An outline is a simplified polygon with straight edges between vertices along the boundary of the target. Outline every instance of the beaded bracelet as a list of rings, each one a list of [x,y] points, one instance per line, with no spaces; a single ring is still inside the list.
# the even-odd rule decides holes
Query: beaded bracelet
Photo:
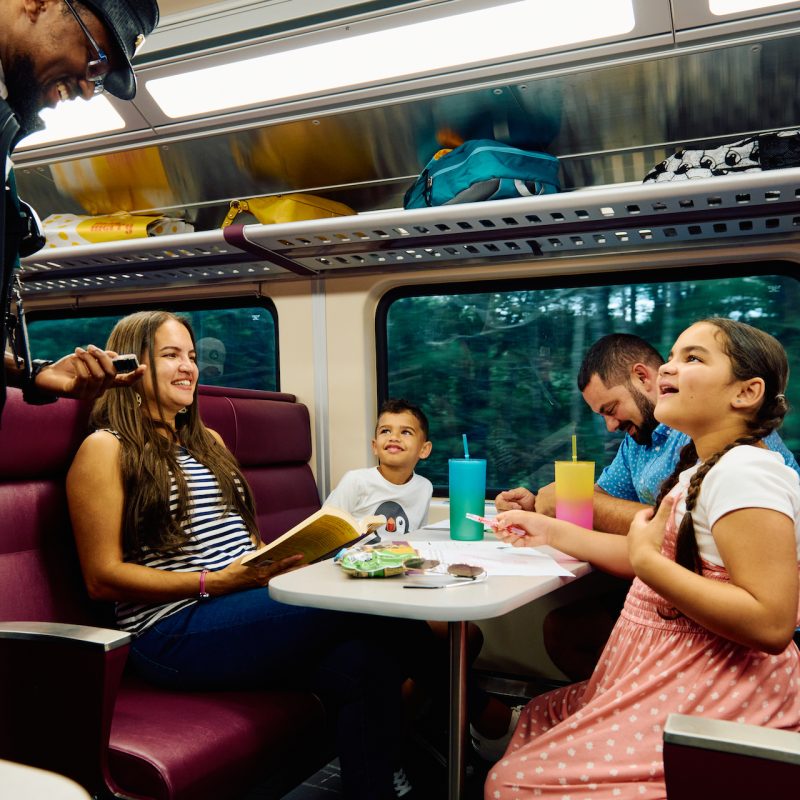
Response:
[[[206,591],[205,582],[206,575],[209,571],[208,569],[204,569],[200,571],[199,586],[199,599],[208,599],[211,595]]]

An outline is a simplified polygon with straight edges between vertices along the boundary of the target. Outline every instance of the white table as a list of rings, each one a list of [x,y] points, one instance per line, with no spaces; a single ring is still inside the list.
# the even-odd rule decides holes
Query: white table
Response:
[[[75,782],[59,774],[4,760],[0,760],[0,795],[4,798],[18,798],[28,800],[91,800],[90,795]]]
[[[483,620],[501,616],[557,589],[573,579],[564,577],[525,577],[491,576],[484,582],[444,589],[403,589],[403,576],[386,579],[356,579],[350,577],[330,560],[277,576],[270,581],[269,590],[271,598],[283,603],[335,610],[384,616],[448,622],[451,678],[450,695],[449,800],[460,800],[464,782],[464,748],[466,733],[466,686],[467,674],[466,635],[467,621]],[[586,562],[568,561],[563,564],[576,577],[588,574],[592,569]],[[420,531],[406,538],[411,541],[431,539],[431,531]]]

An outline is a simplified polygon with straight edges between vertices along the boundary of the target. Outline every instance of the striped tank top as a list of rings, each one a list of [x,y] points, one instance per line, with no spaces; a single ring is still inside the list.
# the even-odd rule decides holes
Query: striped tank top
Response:
[[[237,512],[225,513],[217,480],[209,469],[198,461],[183,448],[179,448],[177,460],[185,476],[189,497],[189,522],[185,528],[191,537],[180,551],[165,553],[155,552],[146,547],[136,562],[148,567],[179,572],[198,572],[203,569],[214,571],[222,569],[243,555],[255,549],[243,519]],[[116,604],[116,621],[122,630],[137,634],[164,617],[199,601],[197,597],[164,603],[120,602]],[[170,511],[176,513],[178,500],[177,483],[171,475],[170,498]]]

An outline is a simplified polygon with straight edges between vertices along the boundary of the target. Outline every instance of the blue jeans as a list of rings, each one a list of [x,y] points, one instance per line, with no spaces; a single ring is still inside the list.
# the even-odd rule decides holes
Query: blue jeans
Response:
[[[400,765],[403,742],[403,714],[400,691],[401,683],[415,669],[407,663],[406,655],[417,659],[421,653],[437,651],[426,623],[333,612],[282,604],[270,599],[267,589],[252,589],[203,601],[158,621],[134,640],[130,661],[147,680],[168,687],[211,690],[254,688],[266,686],[304,688],[318,695],[334,725],[334,738],[341,764],[343,787],[347,797],[371,800],[393,797],[392,774]]]

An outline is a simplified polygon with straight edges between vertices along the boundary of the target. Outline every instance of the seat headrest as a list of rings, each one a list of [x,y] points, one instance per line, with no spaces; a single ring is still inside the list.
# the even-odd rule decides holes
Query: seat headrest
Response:
[[[76,451],[88,431],[88,421],[91,403],[63,398],[54,403],[40,406],[25,404],[20,389],[8,388],[5,406],[0,419],[0,479],[22,479],[41,478],[64,473],[69,467]]]
[[[198,393],[200,413],[206,425],[219,433],[243,467],[252,467],[272,464],[307,463],[311,456],[311,443],[309,413],[305,406],[296,402],[293,394],[201,387]],[[65,473],[88,430],[91,403],[63,398],[52,404],[37,406],[24,403],[20,389],[9,388],[5,407],[0,420],[0,478],[9,479],[41,478]]]
[[[200,387],[198,394],[199,411],[205,425],[219,433],[242,467],[256,467],[274,464],[307,463],[311,456],[310,420],[308,410],[304,405],[296,402],[293,395],[245,390],[227,389],[223,391],[207,391],[212,387]]]

